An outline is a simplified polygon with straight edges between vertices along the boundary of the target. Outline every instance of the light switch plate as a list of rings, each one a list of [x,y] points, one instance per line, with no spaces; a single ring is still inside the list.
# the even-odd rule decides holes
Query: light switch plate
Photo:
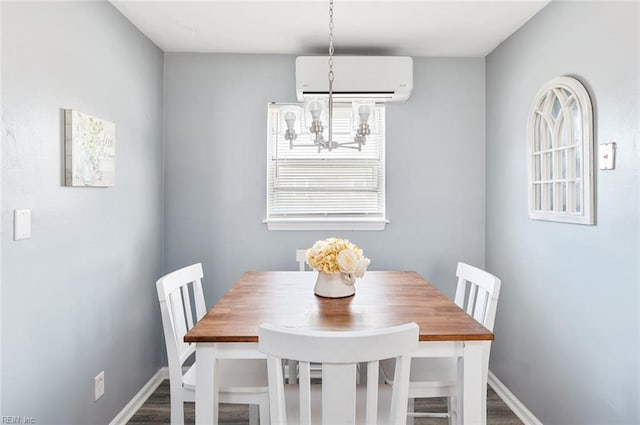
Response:
[[[31,238],[31,210],[27,209],[14,209],[14,240],[20,240],[27,239]]]
[[[599,168],[602,170],[610,170],[615,169],[615,156],[616,144],[612,142],[612,143],[599,144]]]

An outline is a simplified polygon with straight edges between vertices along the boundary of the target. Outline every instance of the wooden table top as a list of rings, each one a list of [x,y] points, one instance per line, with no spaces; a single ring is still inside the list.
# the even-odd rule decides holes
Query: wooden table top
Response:
[[[240,279],[202,319],[185,335],[184,342],[258,342],[258,327],[263,322],[316,330],[361,330],[387,327],[410,322],[418,323],[420,330],[419,341],[484,340],[494,340],[494,335],[457,306],[443,294],[424,280],[418,273],[410,271],[368,271],[363,278],[356,281],[356,294],[351,297],[335,299],[324,298],[314,295],[313,290],[317,276],[317,272],[246,272]]]

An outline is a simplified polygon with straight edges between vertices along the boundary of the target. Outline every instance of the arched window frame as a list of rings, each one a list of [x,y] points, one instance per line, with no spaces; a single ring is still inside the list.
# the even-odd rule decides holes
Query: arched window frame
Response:
[[[555,78],[546,83],[537,93],[530,112],[528,126],[528,147],[527,152],[529,217],[532,219],[594,225],[595,221],[593,190],[594,186],[593,155],[593,114],[591,101],[588,92],[580,82],[573,78],[564,76]]]

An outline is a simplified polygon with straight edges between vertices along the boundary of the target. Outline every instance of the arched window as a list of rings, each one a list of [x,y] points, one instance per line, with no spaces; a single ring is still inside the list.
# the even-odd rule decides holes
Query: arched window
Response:
[[[557,77],[545,84],[537,93],[531,111],[528,126],[528,161],[529,217],[533,219],[585,224],[594,224],[593,201],[593,117],[591,101],[585,87],[573,77]]]

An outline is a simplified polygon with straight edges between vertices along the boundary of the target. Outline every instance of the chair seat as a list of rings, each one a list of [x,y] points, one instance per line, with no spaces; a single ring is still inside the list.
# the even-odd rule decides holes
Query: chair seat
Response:
[[[299,385],[285,385],[285,392],[287,416],[287,425],[295,425],[300,423],[299,412]],[[388,385],[379,385],[378,408],[378,425],[389,425],[389,416],[391,404],[392,392],[392,387]],[[322,385],[311,385],[311,425],[322,425],[322,420],[321,410],[322,390]],[[365,412],[366,392],[366,385],[358,385],[356,391],[356,425],[364,425],[366,418]]]
[[[268,392],[268,384],[266,360],[242,360],[220,359],[218,368],[219,374],[219,391],[222,393],[226,392],[245,393]],[[183,376],[183,385],[186,390],[195,391],[195,363]]]
[[[456,392],[457,359],[453,358],[446,358],[436,357],[432,358],[411,358],[409,398],[424,397],[433,397],[454,396]],[[395,371],[395,359],[380,360],[380,364],[386,384],[392,384]]]

